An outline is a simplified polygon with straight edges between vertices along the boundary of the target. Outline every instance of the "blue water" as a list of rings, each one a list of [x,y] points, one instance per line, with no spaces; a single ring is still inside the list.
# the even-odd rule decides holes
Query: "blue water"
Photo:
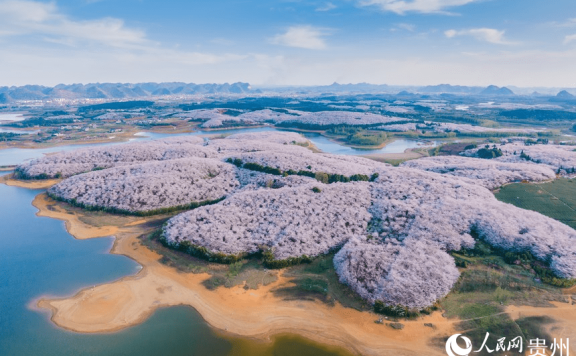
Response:
[[[31,190],[0,184],[0,356],[42,355],[55,356],[102,355],[151,356],[155,355],[184,356],[292,356],[324,356],[347,355],[345,351],[316,344],[297,336],[283,336],[276,338],[274,342],[264,345],[255,341],[220,336],[208,326],[194,309],[182,306],[158,310],[142,324],[115,333],[81,334],[68,331],[54,325],[49,319],[49,312],[35,308],[36,301],[43,296],[70,296],[87,287],[110,282],[138,272],[141,266],[125,256],[108,254],[113,242],[112,238],[77,240],[67,233],[63,221],[36,216],[37,209],[31,205],[32,199],[43,190]]]
[[[318,148],[324,152],[333,154],[356,155],[361,155],[387,153],[402,153],[407,149],[421,147],[425,146],[422,141],[415,140],[399,139],[394,141],[379,149],[362,149],[346,146],[336,142],[332,141],[318,133],[312,132],[298,132],[313,143]],[[228,135],[241,132],[258,132],[271,131],[284,132],[273,127],[261,127],[263,128],[241,129],[215,130],[211,131],[198,131],[181,135]],[[174,134],[163,134],[147,132],[136,134],[141,137],[145,137],[149,139],[156,139],[174,136]],[[428,145],[432,147],[438,143],[432,142]]]
[[[206,324],[194,309],[186,307],[176,307],[158,310],[143,324],[116,333],[100,334],[80,334],[67,331],[57,327],[50,321],[48,313],[34,308],[35,300],[42,296],[71,296],[83,288],[112,281],[138,272],[140,265],[124,256],[108,254],[114,239],[108,238],[76,240],[66,232],[62,221],[35,216],[37,209],[31,205],[32,199],[43,190],[30,190],[0,184],[0,356],[11,355],[205,355],[215,356],[233,355],[242,356],[271,355],[325,356],[346,354],[342,351],[325,347],[295,336],[283,336],[276,339],[274,343],[264,347],[260,344],[242,339],[225,338],[219,335]],[[379,150],[359,150],[337,144],[315,133],[304,133],[317,147],[326,152],[342,154],[358,154],[400,152],[419,145],[418,141],[398,140]],[[41,149],[14,149],[0,150],[0,166],[18,164],[27,159],[39,157],[46,153],[72,150],[95,145],[72,145]],[[213,135],[277,130],[273,128],[256,128],[195,132],[190,135]],[[141,133],[139,140],[148,140],[173,136],[173,134]]]
[[[312,142],[317,147],[324,152],[336,154],[355,155],[362,155],[384,153],[401,153],[410,148],[423,147],[423,141],[400,139],[396,140],[380,149],[367,150],[349,147],[332,141],[317,133],[312,133],[306,132],[302,134]],[[15,165],[27,160],[40,157],[48,153],[73,150],[81,148],[105,145],[123,144],[121,143],[102,143],[98,144],[87,144],[60,146],[41,149],[24,149],[16,148],[0,150],[0,166],[9,165]],[[282,131],[269,127],[260,127],[262,128],[240,129],[233,129],[206,131],[196,131],[191,133],[173,134],[146,132],[136,134],[137,138],[132,140],[144,141],[169,137],[191,135],[195,136],[202,135],[228,135],[241,132],[245,132]],[[437,145],[434,141],[431,145]]]
[[[349,147],[330,140],[318,133],[302,133],[308,139],[318,148],[324,152],[335,154],[352,155],[363,155],[389,153],[403,153],[406,149],[424,147],[425,145],[422,141],[401,139],[396,140],[379,149],[362,149]],[[432,147],[436,145],[436,141],[425,146],[428,147]]]

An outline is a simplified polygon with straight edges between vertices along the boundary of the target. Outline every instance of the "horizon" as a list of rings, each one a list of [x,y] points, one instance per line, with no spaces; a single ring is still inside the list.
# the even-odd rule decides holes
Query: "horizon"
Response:
[[[59,83],[96,82],[128,83],[143,82],[247,82],[257,86],[310,86],[329,85],[334,82],[383,84],[403,86],[424,86],[445,83],[467,86],[503,86],[569,88],[576,87],[576,73],[572,70],[576,59],[576,2],[561,0],[550,3],[516,0],[362,0],[300,1],[274,0],[263,4],[253,0],[240,3],[228,0],[189,3],[129,0],[119,3],[106,0],[58,1],[0,0],[0,75],[3,86],[41,85],[54,86]]]
[[[576,84],[574,87],[558,86],[519,86],[512,84],[499,86],[494,84],[484,85],[476,85],[456,84],[444,83],[420,85],[416,84],[412,85],[404,84],[373,83],[367,82],[353,82],[343,83],[335,82],[328,84],[292,84],[262,85],[239,81],[235,82],[228,81],[222,82],[196,82],[174,81],[161,81],[159,82],[84,82],[60,83],[53,85],[47,85],[34,83],[30,83],[19,85],[0,85],[0,87],[10,88],[15,87],[40,86],[50,88],[54,88],[60,86],[67,86],[80,85],[84,86],[95,85],[130,85],[153,84],[159,84],[212,85],[224,85],[245,84],[249,85],[251,89],[258,88],[268,88],[272,89],[277,88],[305,88],[326,87],[338,85],[343,86],[369,85],[372,86],[387,86],[393,88],[419,88],[445,86],[456,87],[479,88],[495,87],[502,88],[533,89],[547,89],[572,90],[576,89]]]

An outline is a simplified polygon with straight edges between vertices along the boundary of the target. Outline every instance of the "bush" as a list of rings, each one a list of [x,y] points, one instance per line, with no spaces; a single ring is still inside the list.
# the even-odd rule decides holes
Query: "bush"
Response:
[[[54,194],[47,192],[46,194],[51,198],[55,200],[65,202],[71,205],[90,211],[100,211],[112,214],[124,215],[141,216],[143,217],[148,216],[158,215],[171,213],[184,210],[192,210],[202,206],[216,204],[225,199],[225,196],[214,200],[208,200],[197,202],[193,202],[188,204],[169,207],[143,211],[135,211],[113,208],[115,207],[106,207],[87,205],[76,201],[76,199],[64,199]]]
[[[563,288],[569,288],[576,285],[576,279],[569,279],[557,277],[549,268],[533,263],[532,266],[537,276],[540,278],[542,282],[558,287]]]
[[[376,313],[392,317],[409,317],[409,308],[404,306],[396,305],[387,305],[379,300],[375,300],[373,308]]]
[[[305,255],[298,257],[291,257],[286,259],[280,260],[275,259],[274,255],[272,250],[267,250],[262,253],[262,260],[265,267],[273,269],[279,269],[305,263],[309,263],[313,260],[311,258]]]
[[[360,174],[357,174],[350,176],[349,180],[352,181],[368,181],[371,179],[366,175]]]
[[[329,176],[327,173],[321,172],[316,172],[314,178],[317,180],[322,183],[327,184],[329,183]]]
[[[164,246],[174,248],[179,251],[183,252],[192,256],[206,260],[210,262],[213,262],[225,264],[231,264],[240,263],[241,265],[241,260],[247,257],[247,254],[228,255],[221,253],[214,253],[210,252],[207,248],[200,246],[195,245],[188,241],[183,241],[178,244],[174,246],[170,245],[163,236],[159,239]]]
[[[478,150],[476,155],[480,158],[487,159],[491,159],[499,157],[503,155],[502,151],[500,149],[493,147],[495,148],[489,149],[491,148],[483,148]]]

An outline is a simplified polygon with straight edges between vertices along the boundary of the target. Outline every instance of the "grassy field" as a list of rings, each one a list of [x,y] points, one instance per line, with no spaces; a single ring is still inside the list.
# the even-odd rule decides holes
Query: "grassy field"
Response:
[[[368,310],[372,307],[347,286],[341,283],[334,268],[333,260],[334,254],[332,253],[318,257],[308,264],[304,264],[291,267],[286,270],[284,275],[288,277],[294,277],[294,286],[280,289],[274,291],[275,294],[283,296],[288,299],[319,299],[331,305],[336,301],[345,306],[353,308],[357,310]]]
[[[550,301],[568,302],[567,298],[562,294],[562,290],[536,281],[534,274],[528,266],[506,264],[501,257],[491,255],[476,257],[468,257],[458,254],[454,254],[457,259],[464,259],[469,263],[469,267],[461,270],[461,276],[450,294],[440,302],[445,316],[450,318],[457,317],[462,320],[456,326],[457,331],[469,337],[474,345],[482,345],[487,332],[491,333],[488,346],[493,349],[498,338],[506,337],[506,342],[518,336],[523,336],[525,346],[528,340],[535,337],[551,340],[546,331],[546,325],[554,320],[543,317],[530,317],[513,320],[504,312],[506,305],[525,305],[542,307],[551,306]],[[486,355],[491,354],[484,350],[478,355]],[[438,340],[439,344],[444,340]]]
[[[540,184],[519,183],[507,185],[500,189],[495,195],[498,200],[515,205],[521,208],[536,211],[542,214],[558,220],[576,229],[576,179],[559,179],[552,182]]]
[[[179,251],[164,247],[158,239],[160,229],[153,233],[141,236],[141,240],[144,245],[163,256],[161,262],[184,272],[191,273],[207,273],[212,276],[204,282],[204,286],[209,289],[214,289],[222,286],[227,287],[231,287],[244,284],[244,289],[257,289],[259,285],[267,285],[277,280],[278,276],[277,271],[267,269],[262,266],[261,261],[255,258],[246,259],[229,265],[214,263],[201,259]]]

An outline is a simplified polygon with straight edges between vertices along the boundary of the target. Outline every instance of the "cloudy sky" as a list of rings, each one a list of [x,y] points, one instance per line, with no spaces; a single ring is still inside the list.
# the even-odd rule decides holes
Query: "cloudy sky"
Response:
[[[217,0],[197,1],[153,0],[65,0],[43,1],[0,0],[0,86],[6,85],[108,82],[180,81],[202,83],[243,81],[258,85],[306,85],[367,82],[380,84],[421,85],[445,83],[467,85],[499,85],[576,87],[576,0],[345,0],[315,1],[283,0]]]

